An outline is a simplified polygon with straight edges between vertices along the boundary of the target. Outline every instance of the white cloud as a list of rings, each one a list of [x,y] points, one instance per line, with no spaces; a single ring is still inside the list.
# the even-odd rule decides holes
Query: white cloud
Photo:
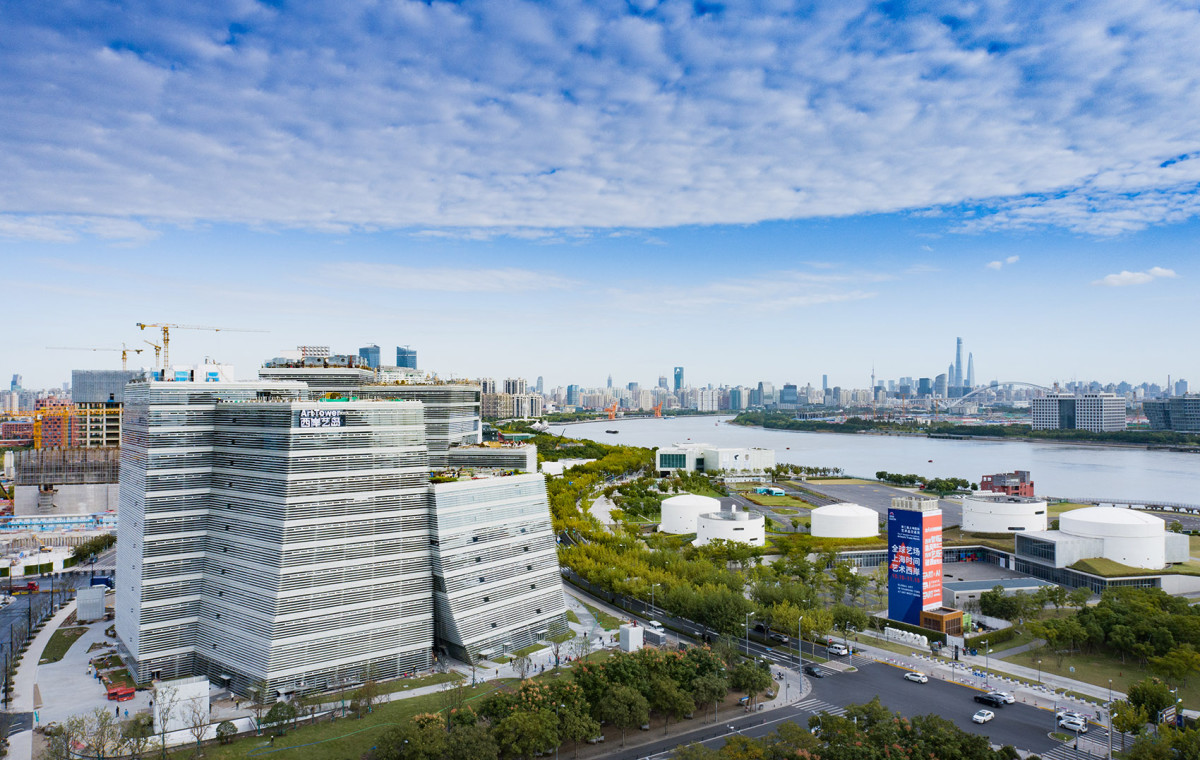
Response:
[[[1153,267],[1146,271],[1133,272],[1125,270],[1115,274],[1110,274],[1098,280],[1092,281],[1093,285],[1116,287],[1145,284],[1159,278],[1174,278],[1178,276],[1173,270],[1159,267]]]
[[[1003,261],[999,260],[995,260],[990,262],[985,265],[985,268],[998,271],[1006,265],[1011,265],[1017,263],[1020,258],[1018,255],[1013,255],[1005,258]]]
[[[992,261],[985,265],[986,269],[999,270],[1003,267],[1003,261]]]
[[[1006,257],[1005,262],[1010,265],[1018,262],[1020,257],[1016,255]]]
[[[813,306],[874,298],[878,294],[860,286],[890,280],[890,276],[868,272],[829,274],[790,270],[764,273],[757,277],[737,278],[683,286],[661,286],[650,290],[618,289],[611,291],[612,303],[605,307],[627,312],[689,314],[711,314],[719,312],[731,315],[775,313]]]
[[[523,292],[527,291],[568,289],[578,286],[577,282],[554,274],[516,268],[481,269],[468,267],[457,268],[419,267],[385,264],[349,262],[325,267],[322,276],[328,280],[335,280],[368,290],[383,289],[406,291],[475,292]]]
[[[261,4],[183,6],[135,0],[99,25],[79,6],[26,4],[6,16],[7,53],[0,55],[6,118],[0,122],[0,235],[67,243],[84,235],[138,242],[164,226],[213,222],[337,232],[405,228],[476,237],[701,224],[727,224],[913,210],[935,217],[950,208],[966,229],[1060,227],[1095,235],[1111,235],[1200,215],[1194,114],[1200,110],[1200,20],[1192,9],[1164,1],[1099,0],[1085,5],[980,2],[964,12],[956,2],[903,15],[868,0],[818,5],[804,14],[695,9],[691,3],[596,4],[574,0],[543,3],[376,3],[366,0],[277,12]]]

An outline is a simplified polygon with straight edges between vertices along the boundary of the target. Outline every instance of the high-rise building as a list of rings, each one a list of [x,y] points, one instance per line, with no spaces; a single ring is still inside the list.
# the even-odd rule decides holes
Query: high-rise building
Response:
[[[79,428],[78,445],[88,448],[119,447],[124,393],[126,384],[143,374],[139,371],[113,370],[73,370],[72,375],[72,399],[78,412],[77,421]]]
[[[1055,393],[1031,400],[1031,420],[1033,429],[1080,429],[1095,432],[1112,432],[1126,429],[1125,398],[1112,393],[1096,392],[1075,394]]]
[[[503,392],[507,394],[523,394],[527,393],[527,381],[523,378],[507,378],[504,382],[504,388]]]
[[[481,378],[478,382],[480,386],[482,394],[493,394],[497,393],[497,385],[494,378]]]
[[[975,389],[975,374],[973,358],[973,353],[968,353],[968,357],[966,381],[966,387],[969,389]]]
[[[314,401],[332,383],[327,370],[307,369],[320,390],[299,382],[261,380],[247,383],[139,382],[127,387],[126,445],[122,448],[116,624],[121,653],[138,681],[199,675],[244,694],[261,681],[280,694],[299,689],[324,689],[369,679],[385,679],[428,667],[436,648],[476,657],[485,649],[502,654],[566,630],[565,611],[543,477],[430,483],[430,432],[440,436],[447,421],[457,431],[456,386],[426,386],[430,389],[452,389],[452,395],[425,395],[419,401],[369,397],[379,386],[358,386],[355,400]]]
[[[668,377],[664,376],[659,376],[658,381],[658,387],[665,390],[669,390],[670,389]]]
[[[402,347],[398,346],[396,350],[396,366],[405,368],[414,369],[418,369],[417,351],[406,346]]]
[[[1182,394],[1166,399],[1143,401],[1143,410],[1152,428],[1156,430],[1171,430],[1179,432],[1200,432],[1200,394]]]
[[[956,339],[956,356],[953,368],[953,387],[957,389],[962,389],[964,376],[963,375],[963,342],[961,337]]]
[[[1187,379],[1179,379],[1174,383],[1173,396],[1183,396],[1187,394],[1189,386]]]
[[[931,396],[933,392],[933,383],[929,377],[918,378],[918,396],[922,398],[927,398]]]
[[[612,376],[610,373],[607,377],[607,383],[606,387],[611,389],[613,386],[613,381]]]
[[[536,392],[540,394],[544,393],[544,381],[543,376],[538,376],[536,383]]]
[[[828,379],[828,374],[822,374],[822,390],[826,392],[829,388]]]
[[[10,384],[10,392],[17,392],[21,390],[22,382],[23,377],[19,374],[13,374]]]
[[[775,391],[772,383],[767,381],[760,381],[758,387],[760,402],[763,406],[768,407],[772,406],[776,404]]]
[[[785,383],[780,391],[779,400],[779,405],[798,405],[798,390],[796,384]]]
[[[946,398],[948,393],[948,376],[945,374],[938,374],[934,380],[934,394],[941,398]]]
[[[567,387],[566,402],[569,405],[574,406],[580,404],[580,386],[573,384],[569,384]]]
[[[681,365],[674,368],[674,391],[677,393],[684,388],[684,369]]]
[[[358,355],[364,364],[374,369],[379,369],[381,362],[381,351],[379,345],[372,345],[359,348]]]

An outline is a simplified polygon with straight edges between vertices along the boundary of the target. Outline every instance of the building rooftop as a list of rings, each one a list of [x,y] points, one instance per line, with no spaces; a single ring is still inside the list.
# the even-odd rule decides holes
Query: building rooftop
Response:
[[[1115,507],[1087,507],[1066,512],[1060,518],[1060,524],[1065,517],[1068,522],[1077,522],[1149,526],[1156,525],[1165,526],[1165,521],[1158,517],[1141,511]]]
[[[991,579],[965,581],[944,582],[943,588],[954,592],[963,592],[988,591],[997,586],[1001,586],[1007,591],[1012,591],[1047,586],[1054,586],[1055,584],[1042,580],[1030,577]]]
[[[874,519],[878,519],[879,513],[874,510],[868,508],[854,503],[839,503],[823,506],[812,510],[812,514],[819,513],[824,516],[868,516]]]

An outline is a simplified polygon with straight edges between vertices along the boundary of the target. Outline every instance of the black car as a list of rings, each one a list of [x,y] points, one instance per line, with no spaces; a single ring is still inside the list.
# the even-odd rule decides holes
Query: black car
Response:
[[[806,665],[804,668],[804,673],[815,678],[822,678],[826,676],[823,670],[813,665]]]
[[[1006,700],[998,695],[990,694],[978,694],[974,696],[974,701],[996,708],[1000,708],[1006,706]]]

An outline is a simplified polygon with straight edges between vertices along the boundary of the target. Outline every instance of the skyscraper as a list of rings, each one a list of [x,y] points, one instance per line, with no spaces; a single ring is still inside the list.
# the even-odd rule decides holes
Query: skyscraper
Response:
[[[540,394],[544,392],[544,383],[543,376],[538,376],[536,383],[536,392]]]
[[[10,385],[10,391],[16,392],[21,390],[22,381],[23,377],[19,374],[13,374]]]
[[[398,346],[396,350],[396,366],[405,368],[414,369],[418,369],[417,356],[417,351],[406,346],[402,347]]]
[[[975,374],[973,358],[973,353],[968,353],[968,359],[966,381],[966,387],[972,390],[975,386]]]
[[[381,351],[379,345],[371,345],[359,348],[358,356],[365,364],[373,369],[378,369],[380,365],[381,355]]]
[[[681,391],[684,387],[684,369],[681,365],[674,367],[674,388],[675,392]]]
[[[963,342],[961,337],[956,338],[956,355],[953,374],[953,386],[956,388],[961,388],[963,383]]]
[[[822,374],[822,390],[826,392],[829,388],[828,379],[828,374]]]
[[[613,379],[611,374],[609,374],[607,378],[607,383],[606,387],[610,389],[613,387]]]
[[[665,390],[669,390],[669,379],[665,376],[659,376],[658,381],[658,387]]]

